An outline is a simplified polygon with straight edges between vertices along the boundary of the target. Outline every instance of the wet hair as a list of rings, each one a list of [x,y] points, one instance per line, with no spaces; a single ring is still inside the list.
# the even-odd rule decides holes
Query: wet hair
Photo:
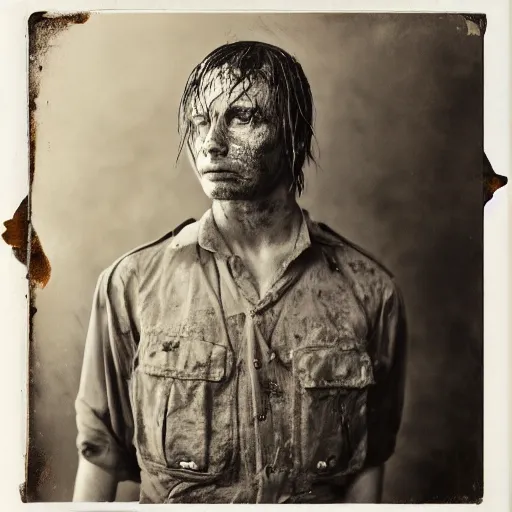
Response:
[[[247,91],[256,80],[262,80],[268,85],[271,97],[272,113],[276,120],[279,141],[282,145],[285,164],[292,174],[292,186],[300,196],[304,188],[304,180],[303,167],[306,161],[314,161],[311,148],[313,133],[313,102],[309,83],[301,66],[295,58],[280,48],[266,43],[250,41],[241,41],[221,46],[210,53],[195,67],[187,81],[181,100],[179,110],[179,131],[181,136],[178,157],[193,128],[188,115],[188,110],[194,101],[201,102],[201,96],[208,85],[205,81],[205,77],[213,72],[218,72],[220,76],[227,69],[233,80],[232,90],[242,83],[242,93],[237,99]]]

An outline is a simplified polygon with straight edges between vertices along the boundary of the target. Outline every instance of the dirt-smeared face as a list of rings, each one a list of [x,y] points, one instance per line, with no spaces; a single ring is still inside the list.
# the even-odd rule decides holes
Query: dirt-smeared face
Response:
[[[189,150],[200,182],[206,195],[212,199],[225,200],[251,200],[264,198],[275,187],[283,181],[283,174],[279,165],[281,151],[277,135],[277,124],[272,113],[271,96],[268,85],[263,80],[244,81],[237,84],[236,72],[221,69],[205,77],[199,97],[190,105],[188,113],[192,128],[188,142]]]

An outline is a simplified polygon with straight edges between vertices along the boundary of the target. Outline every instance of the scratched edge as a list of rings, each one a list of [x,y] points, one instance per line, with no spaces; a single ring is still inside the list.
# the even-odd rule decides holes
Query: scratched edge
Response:
[[[19,486],[20,498],[23,503],[37,502],[37,490],[39,467],[44,462],[33,444],[34,420],[31,410],[34,402],[35,389],[33,375],[33,364],[35,360],[34,339],[34,316],[37,311],[35,306],[36,292],[36,284],[31,276],[31,259],[34,230],[32,224],[32,188],[35,171],[36,127],[36,100],[39,94],[39,77],[36,70],[48,48],[50,39],[74,24],[83,24],[89,19],[90,13],[78,11],[64,13],[58,12],[36,11],[31,13],[27,20],[26,33],[28,44],[27,95],[28,107],[28,119],[29,183],[27,199],[27,264],[28,296],[28,339],[26,371],[27,398],[26,409],[27,414],[26,425],[25,472],[25,481]],[[53,31],[49,31],[50,24],[54,24]],[[46,28],[47,32],[43,33]]]
[[[30,462],[34,456],[32,443],[33,423],[34,419],[31,413],[35,391],[32,376],[34,357],[33,321],[35,312],[35,288],[30,278],[32,239],[32,186],[35,169],[35,103],[38,93],[38,86],[35,82],[35,63],[31,58],[34,54],[37,25],[43,18],[45,12],[36,12],[31,14],[27,21],[28,57],[28,99],[29,153],[29,187],[27,201],[27,222],[28,226],[27,247],[28,308],[28,332],[27,363],[26,369],[27,373],[27,408],[25,474],[25,481],[22,496],[22,502],[27,503],[35,501],[32,490],[32,474]]]

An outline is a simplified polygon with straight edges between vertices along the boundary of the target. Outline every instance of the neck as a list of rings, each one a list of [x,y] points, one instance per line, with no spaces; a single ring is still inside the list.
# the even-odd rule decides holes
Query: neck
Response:
[[[285,189],[278,188],[263,199],[257,200],[228,200],[224,201],[215,200],[212,205],[213,216],[220,231],[230,249],[234,252],[238,250],[251,250],[256,251],[262,248],[286,242],[290,237],[294,230],[300,226],[301,218],[301,211],[294,194]]]

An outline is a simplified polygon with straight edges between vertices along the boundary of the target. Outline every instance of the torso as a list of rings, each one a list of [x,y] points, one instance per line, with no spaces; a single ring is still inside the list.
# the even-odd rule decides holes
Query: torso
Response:
[[[270,464],[290,475],[284,488],[279,491],[283,499],[310,494],[311,484],[323,481],[343,483],[346,476],[356,472],[364,464],[366,389],[374,383],[368,339],[371,333],[371,316],[375,314],[380,296],[389,279],[375,264],[346,247],[314,242],[298,254],[285,269],[271,263],[243,265],[239,258],[215,255],[198,245],[191,225],[183,234],[149,257],[139,257],[137,311],[140,334],[137,362],[131,381],[131,398],[136,426],[135,443],[143,476],[143,502],[194,502],[255,501],[257,492],[256,474]],[[259,291],[251,284],[250,273],[257,277]],[[273,284],[263,275],[274,275]],[[338,263],[329,266],[329,257]]]

